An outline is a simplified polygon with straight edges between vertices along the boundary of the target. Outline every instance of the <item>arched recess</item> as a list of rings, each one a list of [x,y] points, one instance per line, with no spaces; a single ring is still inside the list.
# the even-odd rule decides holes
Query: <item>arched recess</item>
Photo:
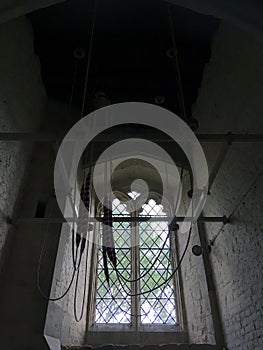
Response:
[[[71,291],[66,299],[58,302],[49,302],[45,330],[45,335],[48,340],[51,349],[58,349],[61,343],[63,346],[80,345],[89,343],[90,335],[87,328],[91,321],[92,313],[92,309],[88,308],[89,304],[95,306],[94,301],[95,291],[93,283],[95,281],[92,267],[96,266],[96,252],[92,243],[89,243],[88,250],[89,254],[86,290],[87,291],[84,302],[85,311],[84,316],[80,322],[76,322],[73,312],[74,306],[74,290]],[[56,290],[65,289],[68,282],[71,269],[71,238],[68,226],[65,224],[62,228],[61,240],[59,246],[55,271],[53,281],[53,286],[51,290],[52,295],[56,294]],[[166,342],[176,342],[181,343],[186,341],[186,331],[182,308],[183,297],[179,287],[179,277],[176,281],[177,285],[176,290],[177,295],[176,300],[177,304],[178,316],[180,313],[180,323],[175,328],[171,327],[172,332],[166,332]],[[157,184],[153,169],[148,172],[149,168],[146,172],[150,190],[148,200],[153,199],[158,205],[162,199],[161,191],[162,187]],[[114,191],[119,199],[124,203],[128,198],[127,192],[129,193],[126,181],[120,181],[120,189],[117,191],[118,183],[113,178]],[[85,287],[84,282],[84,278],[82,277],[78,288],[80,292],[77,298],[77,303],[78,313],[82,300],[83,291]],[[131,173],[136,166],[139,173],[145,172],[145,164],[137,163],[135,165],[131,162],[128,166]],[[98,208],[98,199],[93,195],[92,203],[91,216],[96,216],[96,208]],[[154,331],[151,340],[157,344],[160,340],[158,329],[159,325]],[[149,336],[151,332],[148,330],[138,342],[142,341],[146,344],[150,341]],[[93,345],[99,344],[97,339],[108,339],[103,337],[103,334],[97,332],[96,337],[92,339]],[[129,332],[131,339],[125,338],[122,343],[128,343],[137,339]],[[171,213],[169,206],[169,201],[167,201],[167,205],[164,209],[166,215],[170,217]],[[83,277],[85,267],[83,264],[81,272]],[[79,182],[84,181],[80,173]],[[177,257],[175,253],[174,258],[175,265]],[[116,338],[116,342],[120,341]]]

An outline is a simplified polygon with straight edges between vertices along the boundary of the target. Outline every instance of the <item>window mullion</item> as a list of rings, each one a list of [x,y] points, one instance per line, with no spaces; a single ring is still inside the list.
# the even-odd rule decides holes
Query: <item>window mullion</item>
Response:
[[[131,263],[132,279],[138,279],[139,275],[139,240],[138,242],[139,236],[138,223],[132,221],[131,226]],[[137,295],[131,297],[132,313],[133,316],[131,317],[132,323],[132,327],[137,331],[139,326],[140,320],[139,314],[140,314],[139,296]],[[132,283],[131,288],[132,294],[138,294],[140,290],[139,289],[139,281]]]
[[[137,294],[141,293],[140,292],[140,279],[139,281],[140,273],[140,237],[139,226],[139,222],[135,222],[135,228],[136,246],[135,244],[136,254],[135,266],[136,272],[136,278],[139,280],[136,282],[136,286]],[[139,330],[140,325],[141,321],[141,317],[140,316],[141,312],[140,299],[140,295],[137,295],[136,297],[137,317],[137,330]],[[138,215],[138,212],[136,212],[136,215]]]
[[[180,293],[179,276],[179,271],[177,271],[172,278],[174,294],[174,301],[176,308],[176,312],[177,320],[180,324],[181,323],[183,318],[182,315],[182,309],[180,303],[181,297]],[[171,262],[171,264],[172,270],[176,269],[178,262],[179,258],[178,256],[178,252],[176,248],[177,246],[177,232],[179,231],[171,231],[170,242]]]

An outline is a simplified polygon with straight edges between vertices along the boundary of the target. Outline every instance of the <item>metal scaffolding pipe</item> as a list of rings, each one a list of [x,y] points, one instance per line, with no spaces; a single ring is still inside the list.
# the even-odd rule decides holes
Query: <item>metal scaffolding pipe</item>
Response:
[[[242,143],[243,142],[263,142],[263,134],[233,134],[230,132],[226,134],[198,134],[196,135],[199,140],[205,142],[219,142],[226,141],[229,143],[238,142]]]
[[[225,141],[230,142],[263,142],[263,134],[234,134],[230,133],[224,134],[214,134],[196,134],[196,136],[200,141],[207,142],[221,142]],[[58,135],[50,133],[45,134],[43,133],[30,133],[8,132],[0,132],[0,141],[32,141],[49,142],[53,142],[58,141],[63,139],[65,135]],[[170,139],[169,140],[160,138],[162,139],[155,139],[155,142],[164,142],[170,143],[175,141]],[[116,141],[116,137],[112,137],[107,135],[107,142]],[[105,138],[103,136],[95,142],[105,142]]]
[[[211,314],[213,322],[215,335],[215,340],[216,344],[221,348],[219,349],[225,349],[225,341],[222,323],[222,320],[219,308],[219,303],[216,291],[216,288],[214,280],[214,276],[211,262],[210,258],[206,232],[204,224],[199,221],[197,225],[198,227],[198,232],[203,253],[202,256],[203,258],[204,270],[206,278],[208,294],[211,310]]]
[[[73,222],[73,218],[68,218],[70,217],[65,218],[61,217],[62,218],[20,218],[11,222],[11,224],[19,225],[20,224],[59,224],[67,222]],[[113,222],[146,222],[150,220],[156,222],[170,222],[175,218],[167,217],[123,217],[119,216],[112,218]],[[204,217],[202,216],[198,218],[198,222],[207,222],[224,223],[228,223],[228,219],[226,216],[218,217]],[[193,220],[191,217],[178,217],[173,221],[177,222],[181,222],[185,221],[190,222]],[[90,223],[95,222],[102,221],[104,217],[90,217],[89,220]]]
[[[3,141],[35,141],[54,142],[58,140],[62,140],[63,138],[62,136],[54,135],[56,134],[38,133],[28,133],[10,132],[1,132],[0,135],[0,140]]]

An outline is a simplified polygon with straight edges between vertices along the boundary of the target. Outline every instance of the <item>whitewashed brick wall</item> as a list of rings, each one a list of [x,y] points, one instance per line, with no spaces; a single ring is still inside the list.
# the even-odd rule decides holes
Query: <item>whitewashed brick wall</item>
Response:
[[[27,132],[35,130],[39,126],[45,101],[45,93],[41,78],[39,63],[37,58],[34,53],[33,42],[33,33],[30,24],[27,19],[21,17],[4,24],[0,25],[0,132]],[[0,262],[9,228],[5,218],[13,216],[18,197],[30,157],[31,143],[9,142],[0,141]]]
[[[263,348],[262,330],[263,326],[263,280],[262,276],[263,266],[262,252],[263,222],[262,218],[263,206],[263,177],[258,178],[263,169],[263,143],[253,144],[233,144],[224,162],[208,198],[205,211],[205,215],[229,215],[235,208],[257,177],[258,181],[243,200],[233,216],[231,223],[226,226],[216,241],[212,249],[211,256],[227,347],[231,350],[245,350],[249,349],[258,350]],[[211,59],[205,70],[202,85],[197,102],[194,108],[194,117],[198,119],[200,124],[199,133],[225,133],[229,131],[236,133],[263,133],[263,49],[262,42],[256,41],[253,37],[234,28],[229,25],[222,23],[214,41]],[[188,312],[188,320],[193,328],[189,328],[191,339],[197,339],[201,336],[200,329],[196,326],[192,326],[191,318],[193,314]],[[220,224],[206,224],[208,238],[212,239],[220,228]],[[204,145],[208,158],[212,160],[216,158],[216,149],[219,145],[208,147]],[[192,279],[185,287],[185,292],[189,301],[194,287]],[[197,285],[196,296],[200,293]],[[197,259],[192,257],[188,262]],[[202,313],[199,320],[202,324]],[[200,307],[204,301],[200,300]]]

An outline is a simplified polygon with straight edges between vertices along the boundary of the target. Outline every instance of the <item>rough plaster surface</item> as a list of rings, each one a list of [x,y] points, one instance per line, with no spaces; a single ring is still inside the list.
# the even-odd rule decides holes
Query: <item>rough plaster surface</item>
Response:
[[[209,298],[207,283],[202,256],[194,256],[192,253],[192,247],[195,245],[200,245],[200,241],[196,223],[194,224],[191,231],[190,243],[183,260],[178,275],[180,279],[182,298],[182,306],[184,321],[184,327],[188,334],[188,342],[198,344],[215,344],[215,340],[214,329]],[[184,172],[182,180],[183,187],[181,207],[179,209],[178,216],[185,216],[187,210],[190,206],[191,200],[188,195],[188,192],[191,188],[191,180],[188,172]],[[177,232],[178,254],[179,259],[184,253],[190,232],[181,233],[180,231]]]
[[[44,295],[53,297],[65,292],[65,286],[68,282],[65,277],[62,283],[58,278],[54,284],[60,286],[54,295],[54,290],[50,291],[60,236],[64,237],[69,232],[61,231],[61,224],[44,225],[25,223],[20,223],[13,228],[13,233],[6,261],[1,278],[0,299],[0,347],[7,348],[11,350],[49,350],[44,337],[44,331],[48,301],[40,293],[37,287],[37,271],[40,265],[40,277],[39,282]],[[54,195],[53,172],[56,153],[52,143],[46,142],[36,142],[33,151],[25,185],[26,190],[23,197],[23,204],[20,209],[19,216],[23,218],[35,217],[36,208],[39,200],[46,204],[45,216],[57,217],[61,214],[58,208]],[[47,108],[45,112],[45,123],[41,127],[41,132],[62,132],[61,126],[66,120],[68,109],[66,110],[58,103],[47,103]],[[62,323],[64,317],[66,316],[58,303],[52,303],[57,312],[53,312],[51,321],[52,325],[52,330],[60,340],[61,330],[67,335],[66,323]],[[67,269],[71,268],[70,261],[62,266],[67,275]],[[39,258],[42,251],[42,263],[39,265]],[[73,317],[72,308],[69,313]],[[67,303],[66,298],[63,303]]]
[[[85,343],[87,299],[88,294],[86,292],[83,317],[80,322],[76,322],[74,315],[74,296],[76,284],[76,274],[70,291],[65,298],[54,302],[52,301],[48,303],[47,314],[46,314],[44,334],[57,339],[63,344],[70,345],[81,345]],[[56,256],[56,261],[52,281],[52,285],[50,294],[52,298],[64,294],[72,278],[74,271],[72,260],[71,230],[68,224],[63,224],[60,229],[60,239]],[[51,125],[53,130],[58,133],[63,132],[60,125],[67,125],[69,114],[69,110],[68,105],[54,100],[49,100],[47,106],[46,128],[50,130]],[[80,315],[82,304],[84,288],[85,254],[83,255],[80,266],[79,279],[77,287],[77,316]],[[79,119],[79,113],[73,110],[71,113],[71,119],[70,123],[74,122],[75,118]],[[68,201],[65,205],[65,216],[69,216],[66,211],[69,205]],[[92,254],[88,253],[89,258],[88,265]],[[54,163],[52,163],[52,171],[54,168]],[[53,181],[53,173],[52,178]]]
[[[182,291],[185,313],[185,325],[189,335],[189,340],[191,343],[202,344],[215,344],[214,333],[214,329],[211,315],[211,311],[208,294],[207,286],[202,257],[200,256],[194,256],[191,251],[192,246],[196,245],[200,245],[200,242],[196,225],[193,225],[190,244],[181,266],[181,271]],[[185,234],[178,233],[178,246],[179,256],[182,256],[184,250],[188,239],[188,233],[183,233]],[[183,198],[188,198],[187,197],[187,192],[190,188],[190,180],[188,174],[185,174],[183,180],[185,193],[183,193]],[[189,200],[185,199],[185,208],[188,208],[189,204]],[[185,211],[180,214],[185,216]]]
[[[263,177],[261,176],[263,169],[263,143],[232,144],[213,186],[205,208],[205,215],[230,215],[235,210],[230,224],[226,225],[214,243],[210,256],[212,263],[223,325],[227,346],[231,350],[263,349],[262,331],[263,325],[263,309],[262,304],[263,284],[262,273],[263,269],[262,246],[263,223],[262,218],[263,203],[262,199],[263,187]],[[263,48],[261,44],[245,33],[241,32],[230,26],[222,24],[215,38],[210,62],[205,69],[204,78],[197,102],[194,109],[194,117],[198,119],[200,124],[199,133],[225,133],[229,131],[237,133],[263,133],[263,106],[262,102],[263,82]],[[192,341],[200,336],[200,329],[192,326],[191,311],[187,305],[188,310],[189,330]],[[206,224],[208,239],[213,239],[222,225],[218,224]],[[193,286],[192,281],[185,286],[185,293],[199,295],[201,289]],[[207,154],[212,160],[216,147],[204,145]]]
[[[40,74],[40,69],[38,60],[34,53],[33,42],[33,33],[30,25],[25,17],[0,25],[0,44],[1,48],[0,63],[0,128],[1,132],[20,132],[33,131],[37,129],[40,123],[45,102],[45,94]],[[0,249],[0,260],[9,228],[6,221],[6,217],[13,217],[15,206],[27,167],[29,159],[31,147],[30,143],[10,142],[4,142],[0,141]]]
[[[86,328],[87,292],[84,302],[84,312],[82,320],[80,322],[76,322],[74,315],[74,296],[76,284],[76,278],[75,278],[71,289],[66,297],[58,301],[49,303],[44,333],[47,335],[59,338],[62,344],[66,344],[79,345],[84,343]],[[51,293],[52,296],[61,296],[67,288],[74,272],[72,261],[71,246],[71,233],[67,224],[62,226],[60,241],[56,261],[56,265],[53,278]],[[85,255],[84,254],[80,266],[79,279],[77,289],[77,318],[80,315],[82,306],[84,289]]]

